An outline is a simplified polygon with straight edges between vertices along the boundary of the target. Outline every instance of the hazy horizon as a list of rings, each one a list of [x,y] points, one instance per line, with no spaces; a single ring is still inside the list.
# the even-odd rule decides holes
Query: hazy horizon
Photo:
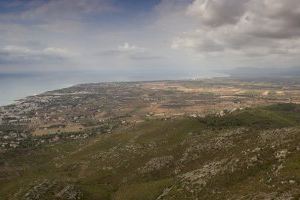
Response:
[[[95,81],[140,80],[176,79],[187,78],[209,74],[224,73],[236,68],[244,69],[257,68],[259,73],[248,73],[258,75],[265,70],[284,69],[295,66],[299,68],[300,58],[300,16],[299,12],[300,6],[298,0],[185,0],[56,0],[0,1],[0,62],[1,102],[11,101],[17,97],[23,97],[31,94],[72,84]],[[239,70],[247,76],[247,70]],[[77,74],[74,78],[69,74]]]
[[[224,74],[213,72],[208,72],[186,73],[176,71],[170,72],[160,72],[159,74],[147,72],[148,73],[138,72],[132,73],[125,71],[117,73],[108,71],[106,72],[92,71],[76,72],[72,71],[74,72],[62,73],[55,72],[49,73],[36,72],[34,73],[20,73],[0,74],[0,106],[8,105],[12,103],[16,100],[29,96],[42,93],[48,91],[72,86],[77,84],[86,83],[114,82],[135,81],[145,81],[168,80],[181,80],[186,79],[205,78],[209,78],[223,76],[227,76]]]

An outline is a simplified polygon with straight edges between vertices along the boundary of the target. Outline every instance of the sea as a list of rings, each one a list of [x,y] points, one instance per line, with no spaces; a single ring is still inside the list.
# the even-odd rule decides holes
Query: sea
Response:
[[[30,96],[40,94],[47,91],[69,87],[77,84],[86,83],[110,82],[139,81],[172,80],[181,80],[196,79],[218,77],[227,76],[223,74],[211,72],[203,72],[197,71],[193,72],[160,70],[160,71],[155,70],[153,71],[149,70],[145,71],[109,71],[67,71],[45,72],[17,73],[0,73],[0,106],[8,105],[13,103],[17,100]]]

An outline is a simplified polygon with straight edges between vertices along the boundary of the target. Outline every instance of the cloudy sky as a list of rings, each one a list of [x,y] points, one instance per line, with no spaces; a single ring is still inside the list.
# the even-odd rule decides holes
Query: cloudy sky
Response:
[[[238,67],[292,67],[299,66],[300,56],[300,0],[12,0],[6,1],[0,0],[0,73],[15,73],[47,71],[108,70],[136,70],[157,71],[180,70],[191,71],[196,69],[205,70],[213,70],[228,69]]]

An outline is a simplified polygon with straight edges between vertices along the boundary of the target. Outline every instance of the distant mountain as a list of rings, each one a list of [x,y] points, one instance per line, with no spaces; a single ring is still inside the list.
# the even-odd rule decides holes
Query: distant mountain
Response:
[[[245,68],[237,68],[227,71],[228,74],[233,77],[291,77],[300,76],[300,67],[296,67],[280,68],[269,68],[271,67],[265,68],[256,68],[249,67]]]

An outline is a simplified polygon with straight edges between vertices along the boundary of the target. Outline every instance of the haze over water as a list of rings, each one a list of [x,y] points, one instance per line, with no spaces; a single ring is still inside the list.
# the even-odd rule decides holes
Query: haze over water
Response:
[[[283,69],[290,67],[299,67],[300,59],[300,36],[299,15],[300,5],[299,0],[188,0],[57,0],[12,0],[6,1],[0,0],[0,105],[10,103],[14,100],[29,95],[84,82],[124,81],[147,80],[178,79],[213,76],[205,72],[214,70],[225,71],[237,68],[257,68],[254,74],[261,75],[262,70],[269,69],[274,74],[274,68]]]
[[[0,106],[7,105],[12,103],[16,100],[32,95],[39,94],[47,91],[69,87],[73,85],[81,83],[102,82],[125,81],[140,81],[163,80],[180,80],[185,79],[204,78],[208,78],[218,76],[224,76],[224,75],[215,73],[207,72],[198,72],[190,73],[179,71],[164,71],[162,70],[158,72],[150,71],[136,72],[129,72],[121,71],[117,72],[105,71],[101,72],[97,71],[97,72],[92,71],[86,72],[65,72],[39,73],[11,74],[0,74]]]

